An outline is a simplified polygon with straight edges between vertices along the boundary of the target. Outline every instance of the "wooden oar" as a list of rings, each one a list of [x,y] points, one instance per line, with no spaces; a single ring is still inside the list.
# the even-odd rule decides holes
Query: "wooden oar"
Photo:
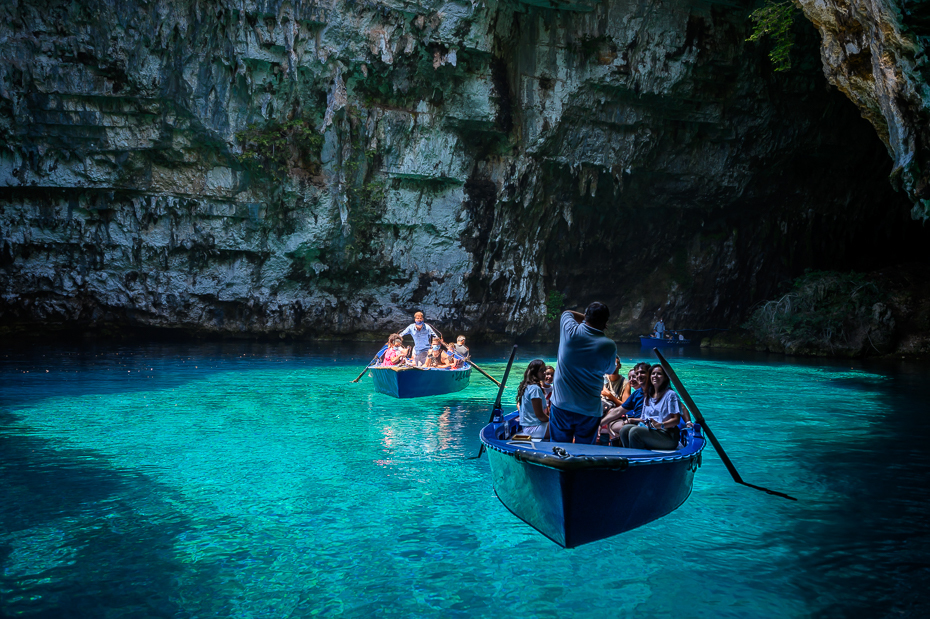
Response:
[[[480,373],[489,379],[493,382],[500,387],[501,383],[495,379],[486,372],[471,360],[467,360],[458,353],[453,351],[453,355],[462,360],[470,364]],[[449,345],[440,337],[440,340],[443,346],[448,350]]]
[[[353,380],[352,383],[357,383],[368,369],[372,366],[387,349],[387,345],[385,345],[375,356],[369,364],[365,368],[356,379]]]
[[[501,409],[502,397],[507,379],[518,347],[514,344],[509,361],[504,374],[503,379],[499,386],[498,394],[488,422],[490,425],[498,414],[503,419],[503,414]],[[470,459],[476,459],[480,458],[484,450],[484,444],[482,441],[477,456],[467,458]]]
[[[797,501],[797,499],[789,495],[744,482],[734,466],[711,430],[694,402],[670,365],[658,349],[654,348],[653,350],[675,387],[679,395],[685,403],[693,416],[709,439],[735,482],[767,493],[771,495],[779,496],[790,500]]]
[[[479,372],[500,387],[502,387],[502,383],[495,379],[476,364],[473,361],[469,360],[467,362]]]

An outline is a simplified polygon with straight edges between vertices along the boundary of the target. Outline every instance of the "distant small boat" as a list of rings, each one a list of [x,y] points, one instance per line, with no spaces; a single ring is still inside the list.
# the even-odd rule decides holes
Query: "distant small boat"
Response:
[[[641,347],[646,348],[666,348],[686,346],[691,345],[691,339],[672,339],[656,338],[645,336],[640,336]]]
[[[468,386],[472,368],[467,362],[462,368],[454,369],[412,367],[406,366],[397,367],[393,366],[371,366],[369,370],[374,382],[374,387],[376,392],[399,398],[409,398],[440,395],[460,391]]]
[[[629,531],[666,515],[678,508],[691,494],[695,471],[701,466],[701,453],[705,446],[705,439],[699,428],[682,430],[686,444],[675,451],[654,451],[569,443],[535,442],[523,438],[502,440],[503,423],[490,423],[481,430],[480,441],[487,448],[495,492],[500,500],[513,514],[562,547],[571,548]],[[516,426],[517,412],[503,418],[512,431]]]

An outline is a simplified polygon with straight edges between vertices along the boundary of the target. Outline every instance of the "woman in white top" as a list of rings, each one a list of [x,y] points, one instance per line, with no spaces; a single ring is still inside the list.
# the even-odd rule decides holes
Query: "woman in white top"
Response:
[[[540,359],[536,359],[530,362],[525,372],[524,377],[518,389],[517,400],[520,414],[519,418],[523,433],[535,438],[541,439],[545,437],[548,426],[549,416],[545,396],[542,387],[546,367],[544,361]]]
[[[631,424],[623,426],[618,433],[623,446],[636,449],[673,450],[678,448],[680,437],[679,423],[681,419],[681,406],[677,395],[670,387],[670,381],[663,367],[657,364],[651,367],[645,390],[645,400],[640,424]]]

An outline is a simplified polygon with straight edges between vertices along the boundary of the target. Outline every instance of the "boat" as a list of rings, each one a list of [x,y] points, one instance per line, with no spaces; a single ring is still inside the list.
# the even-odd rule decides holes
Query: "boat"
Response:
[[[456,392],[466,388],[469,383],[472,369],[470,363],[466,363],[460,368],[455,369],[443,368],[430,368],[406,366],[393,366],[373,365],[368,368],[373,379],[375,391],[380,393],[398,398],[409,398],[440,395]]]
[[[646,348],[668,348],[686,346],[690,346],[693,340],[687,339],[670,339],[656,338],[648,336],[640,336],[641,347]]]
[[[516,516],[560,546],[572,548],[616,535],[639,527],[671,513],[686,501],[692,490],[694,474],[700,466],[706,440],[699,425],[682,430],[683,442],[676,451],[642,450],[608,446],[538,441],[513,433],[517,428],[518,413],[514,412],[484,427],[480,434],[482,445],[487,449],[495,493],[504,506]]]

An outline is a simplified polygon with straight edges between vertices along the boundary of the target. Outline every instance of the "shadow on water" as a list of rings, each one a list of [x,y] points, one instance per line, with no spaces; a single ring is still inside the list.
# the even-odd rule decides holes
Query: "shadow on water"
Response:
[[[930,601],[926,596],[926,583],[930,577],[930,448],[930,420],[924,398],[926,374],[916,365],[908,365],[883,380],[837,378],[830,381],[847,389],[879,397],[885,410],[880,419],[868,424],[861,437],[849,441],[845,449],[840,449],[812,430],[803,446],[805,465],[822,480],[825,500],[802,506],[792,531],[798,544],[796,586],[812,600],[819,600],[817,617],[930,617]],[[823,582],[831,583],[829,594],[822,589]]]
[[[51,397],[125,393],[177,387],[218,373],[247,369],[298,369],[323,361],[334,366],[364,367],[377,349],[370,343],[282,343],[247,341],[203,342],[187,344],[175,342],[127,346],[104,344],[89,346],[6,346],[0,353],[0,373],[4,380],[0,404],[11,406],[33,403]]]
[[[103,458],[91,451],[55,449],[48,441],[22,435],[16,429],[17,417],[0,410],[0,503],[6,507],[0,511],[0,617],[23,615],[54,618],[103,617],[119,608],[121,616],[156,617],[186,617],[189,611],[182,605],[178,582],[192,578],[200,582],[213,582],[213,577],[202,568],[185,564],[175,551],[175,541],[191,528],[191,522],[162,499],[168,491],[141,474],[109,467]],[[219,604],[220,596],[205,595],[202,599],[215,599]]]

